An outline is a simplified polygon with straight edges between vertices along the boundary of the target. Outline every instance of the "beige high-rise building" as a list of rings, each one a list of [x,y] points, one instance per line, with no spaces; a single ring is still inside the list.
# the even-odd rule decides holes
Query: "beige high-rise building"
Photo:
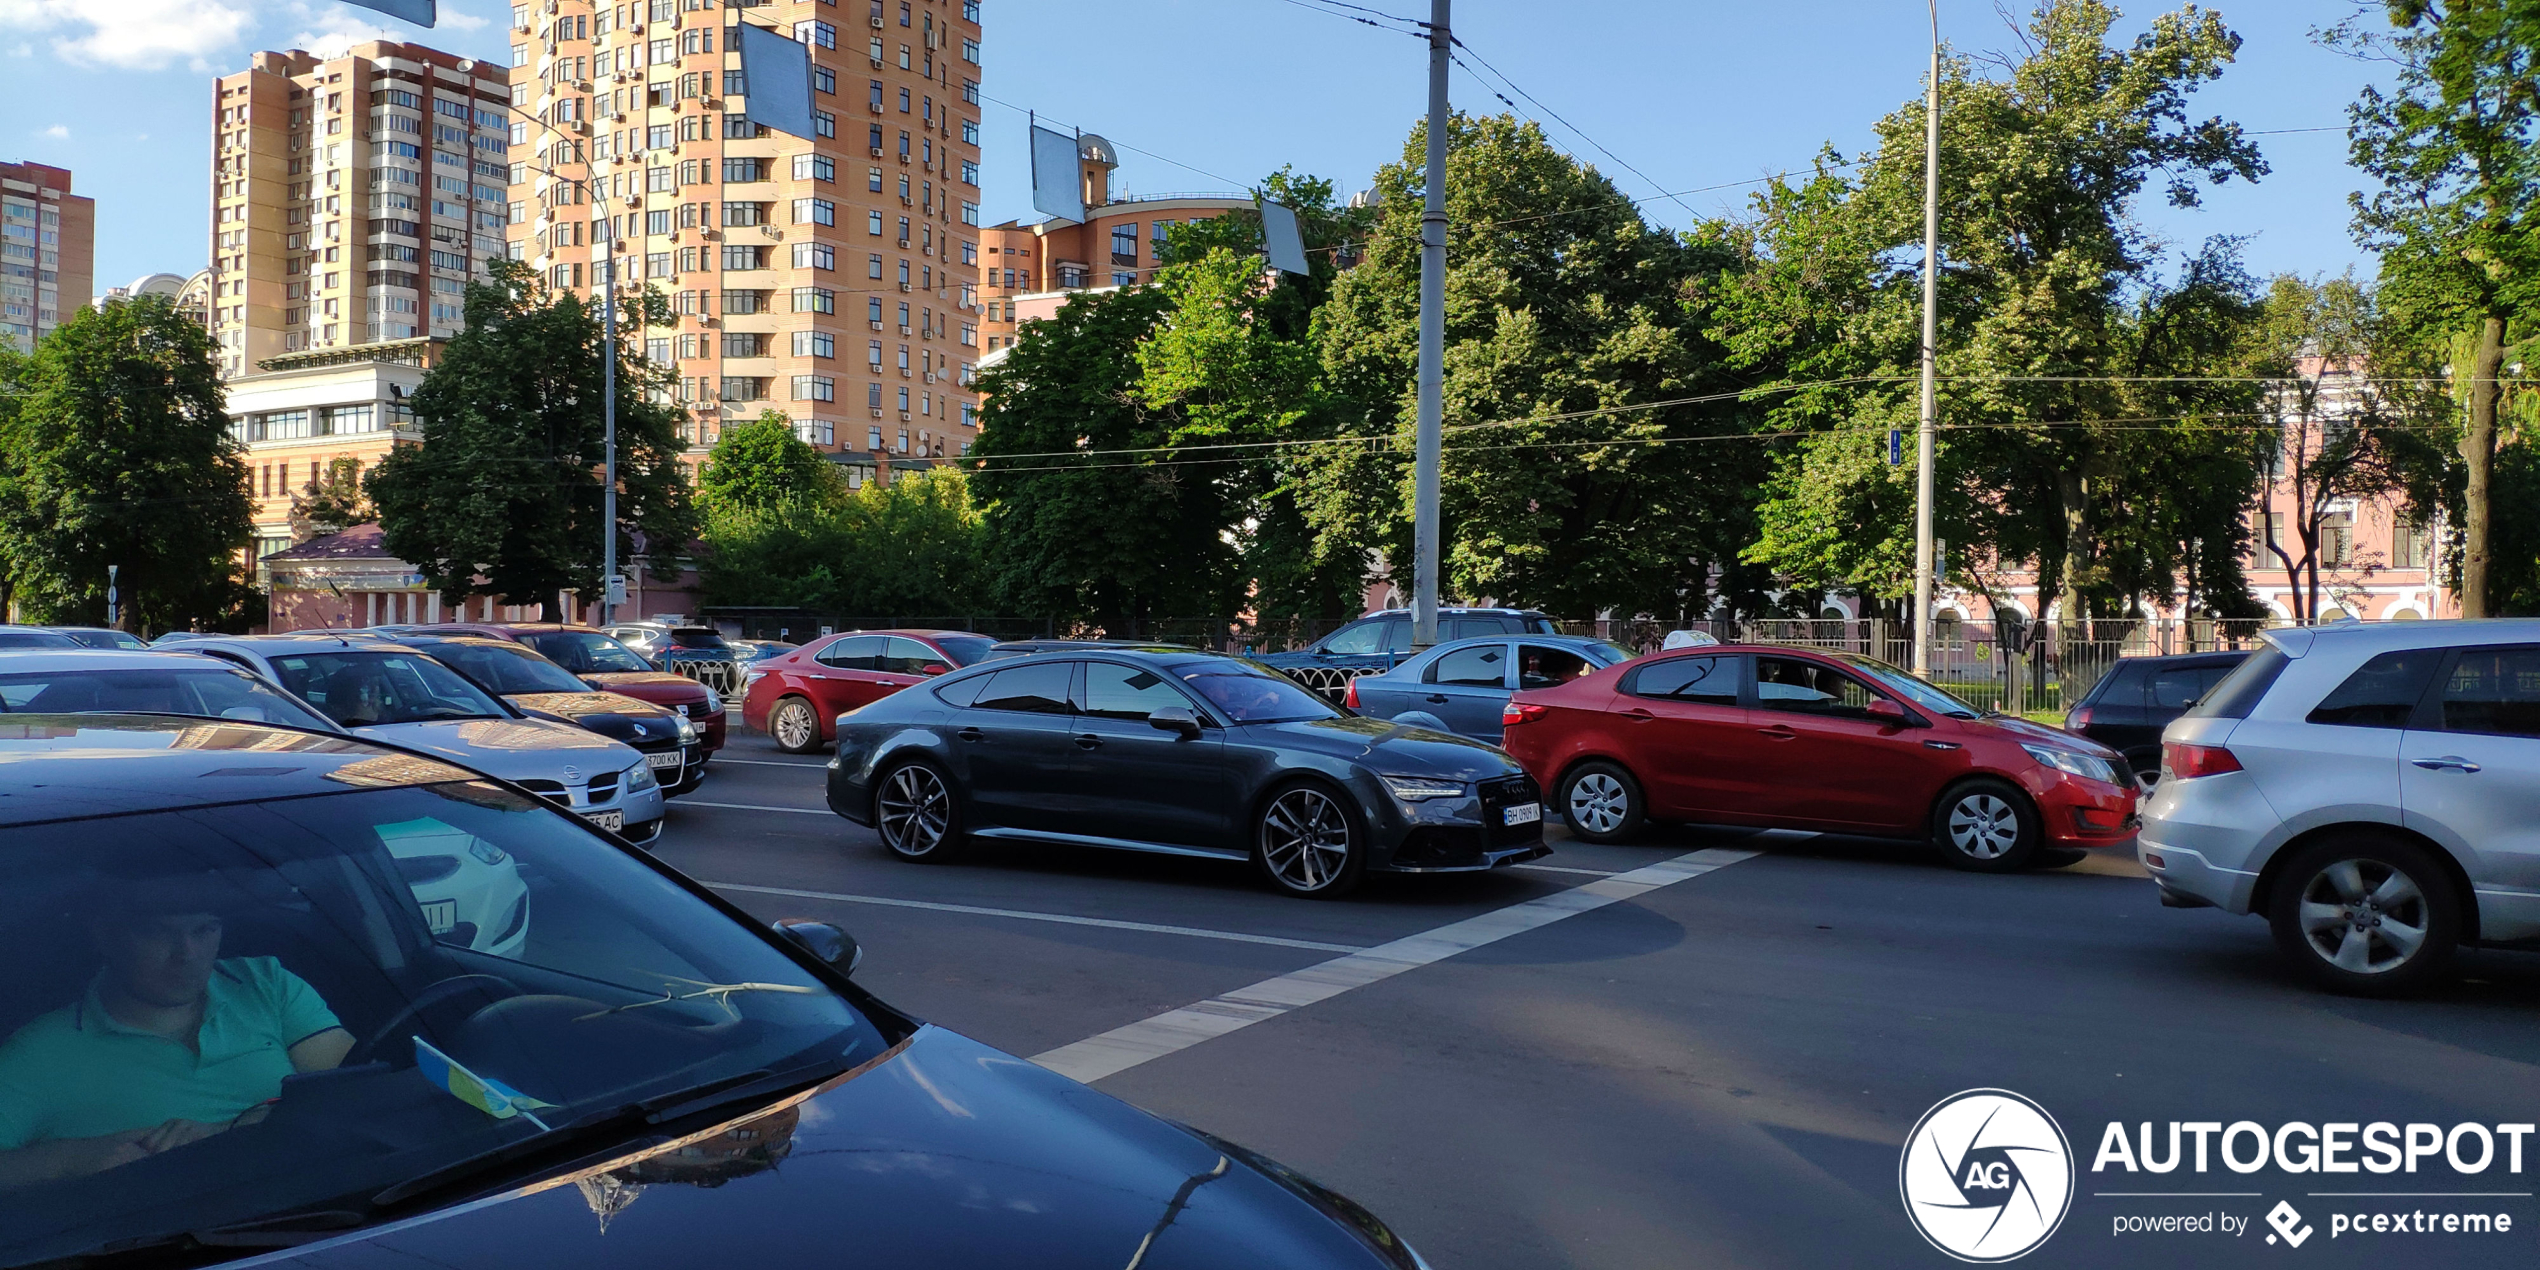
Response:
[[[0,162],[0,338],[25,351],[75,310],[89,303],[93,284],[94,200],[71,194],[72,172],[43,164]]]
[[[219,78],[216,85],[210,325],[227,378],[253,375],[264,360],[291,353],[457,333],[465,283],[486,277],[486,261],[502,254],[510,94],[504,69],[415,44],[374,40],[328,60],[300,50],[255,53],[249,69]]]
[[[978,356],[980,50],[979,0],[840,0],[820,5],[717,5],[714,0],[545,0],[513,9],[513,130],[510,245],[557,286],[590,291],[614,241],[623,288],[656,287],[674,301],[675,324],[645,331],[646,356],[676,369],[692,463],[724,426],[778,408],[855,479],[962,453],[976,432],[970,376]],[[776,26],[810,46],[816,135],[808,140],[748,125],[731,27],[740,21]]]

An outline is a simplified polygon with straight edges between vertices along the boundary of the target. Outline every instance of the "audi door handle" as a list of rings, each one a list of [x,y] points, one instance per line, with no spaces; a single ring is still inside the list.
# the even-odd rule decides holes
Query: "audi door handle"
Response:
[[[2481,768],[2479,764],[2457,756],[2442,756],[2429,758],[2421,758],[2410,760],[2414,765],[2424,769],[2433,770],[2453,769],[2466,773],[2477,773]]]
[[[984,736],[982,731],[974,727],[965,727],[957,731],[956,738],[965,742],[976,742],[982,740]]]
[[[1099,736],[1091,734],[1079,734],[1073,738],[1076,746],[1081,749],[1090,750],[1101,748],[1104,740]]]

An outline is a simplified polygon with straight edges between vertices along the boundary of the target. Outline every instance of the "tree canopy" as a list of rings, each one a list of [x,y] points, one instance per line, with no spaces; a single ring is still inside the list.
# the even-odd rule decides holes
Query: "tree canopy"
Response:
[[[699,502],[709,509],[765,510],[796,500],[823,501],[830,497],[840,484],[834,466],[798,434],[786,413],[772,409],[763,411],[758,419],[725,427],[697,478]]]

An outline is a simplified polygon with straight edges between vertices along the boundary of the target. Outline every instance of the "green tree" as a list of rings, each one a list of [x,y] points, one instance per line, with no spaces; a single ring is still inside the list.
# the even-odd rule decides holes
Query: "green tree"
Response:
[[[1714,569],[1725,569],[1739,590],[1735,553],[1746,542],[1754,459],[1752,446],[1706,444],[1738,430],[1734,402],[1695,401],[1741,386],[1723,374],[1717,347],[1701,333],[1699,278],[1731,262],[1714,240],[1690,243],[1647,225],[1611,180],[1557,151],[1531,122],[1459,115],[1450,122],[1441,515],[1442,591],[1586,614],[1608,608],[1675,616],[1708,612]],[[1375,178],[1378,214],[1362,263],[1340,277],[1315,323],[1327,390],[1341,401],[1342,433],[1365,441],[1311,450],[1310,477],[1292,483],[1328,550],[1381,546],[1400,581],[1409,573],[1425,122]]]
[[[104,620],[108,566],[117,566],[124,625],[135,630],[238,623],[252,594],[239,576],[239,552],[251,536],[252,512],[242,446],[229,431],[223,390],[209,336],[160,297],[141,297],[74,311],[27,356],[0,363],[0,433],[0,559],[14,604],[34,620],[92,623]]]
[[[834,466],[796,433],[789,415],[769,408],[757,420],[725,427],[697,479],[699,503],[711,508],[764,509],[795,500],[826,501],[836,493],[840,483]]]
[[[393,451],[366,479],[389,550],[411,563],[450,601],[487,594],[511,603],[546,603],[562,591],[599,594],[603,523],[603,332],[598,301],[548,289],[525,264],[497,260],[492,282],[468,287],[465,325],[411,399],[423,443]],[[649,291],[621,302],[616,401],[618,558],[633,561],[641,534],[653,576],[669,581],[696,528],[696,515],[677,458],[680,448],[669,374],[641,358],[640,328],[669,321],[663,296]]]
[[[2265,164],[2234,123],[2187,119],[2188,95],[2223,72],[2240,43],[2215,14],[2193,7],[2159,17],[2128,47],[2108,43],[2115,10],[2096,0],[2055,0],[2034,13],[2026,53],[1996,78],[1978,78],[1965,58],[1946,60],[1941,89],[1942,425],[1936,519],[1959,564],[1980,558],[2035,562],[2044,603],[2062,598],[2069,616],[2119,612],[2143,594],[2168,595],[2184,573],[2205,573],[2200,598],[2242,588],[2215,544],[2236,544],[2259,451],[2246,424],[2259,392],[2234,372],[2259,300],[2228,239],[2211,241],[2165,278],[2157,244],[2128,212],[2132,201],[2157,181],[2172,205],[2196,206],[2201,186],[2262,176]],[[1765,428],[1803,435],[1780,449],[1748,558],[1806,585],[1851,584],[1890,598],[1911,593],[1911,470],[1882,462],[1888,430],[1915,427],[1925,116],[1917,100],[1879,122],[1880,145],[1844,177],[1829,159],[1809,181],[1768,189],[1747,238],[1756,264],[1725,287],[1717,329],[1741,365],[1765,374]]]
[[[1016,613],[1094,624],[1126,637],[1145,634],[1157,618],[1232,614],[1246,593],[1240,552],[1231,532],[1245,503],[1241,470],[1249,461],[1176,449],[1180,412],[1152,410],[1137,395],[1144,378],[1137,349],[1173,307],[1173,295],[1155,286],[1076,296],[1052,317],[1030,324],[1005,361],[980,376],[984,405],[972,489],[983,502],[992,589]]]
[[[2509,344],[2531,335],[2531,315],[2540,311],[2540,82],[2540,9],[2526,0],[2388,0],[2389,31],[2374,33],[2353,20],[2325,32],[2327,43],[2397,67],[2397,80],[2388,92],[2368,86],[2349,112],[2352,161],[2380,182],[2380,192],[2352,197],[2358,240],[2380,252],[2384,295],[2395,315],[2442,343],[2450,332],[2469,332],[2468,356],[2453,363],[2454,379],[2467,385],[2459,442],[2462,465],[2459,595],[2465,617],[2497,612],[2491,574],[2497,501],[2493,486]]]
[[[288,518],[291,536],[296,545],[372,520],[375,515],[361,486],[361,461],[348,457],[333,458],[293,495]]]
[[[758,508],[719,504],[708,509],[701,582],[708,604],[793,606],[856,622],[893,622],[912,618],[945,619],[978,614],[986,602],[982,551],[984,532],[963,472],[941,468],[904,474],[888,484],[878,482],[825,499],[796,499]]]

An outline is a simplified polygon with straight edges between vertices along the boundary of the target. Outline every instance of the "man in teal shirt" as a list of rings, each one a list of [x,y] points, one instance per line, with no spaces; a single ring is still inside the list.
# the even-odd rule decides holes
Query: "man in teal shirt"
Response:
[[[0,1046],[0,1189],[99,1172],[219,1133],[278,1096],[284,1076],[338,1066],[354,1042],[312,987],[269,957],[220,959],[223,922],[216,913],[176,911],[184,902],[143,884],[90,923],[90,935],[106,964],[80,999],[30,1022]]]

